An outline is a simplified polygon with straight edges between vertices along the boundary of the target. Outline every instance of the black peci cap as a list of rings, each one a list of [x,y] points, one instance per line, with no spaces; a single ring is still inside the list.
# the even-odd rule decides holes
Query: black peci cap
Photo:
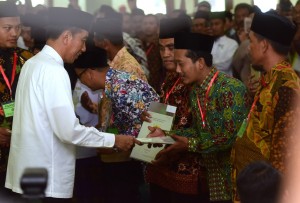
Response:
[[[18,17],[20,16],[18,12],[17,6],[13,3],[8,1],[0,1],[0,18],[7,17]]]
[[[109,35],[110,36],[109,38],[113,37],[114,39],[118,39],[122,40],[123,39],[122,30],[122,18],[100,18],[95,22],[93,26],[93,30],[95,34],[98,38],[106,39]]]
[[[178,17],[180,18],[176,18],[164,19],[160,20],[160,24],[159,39],[161,39],[174,38],[174,37],[176,33],[185,32],[190,32],[190,23],[187,18],[182,18]]]
[[[175,35],[174,42],[175,49],[187,49],[195,51],[199,51],[210,54],[212,50],[214,42],[214,37],[197,33],[179,33]]]
[[[74,61],[73,66],[75,68],[85,69],[90,68],[100,68],[108,66],[107,61],[107,55],[105,50],[91,45],[89,46],[87,46],[87,48],[86,52],[83,53]]]
[[[93,20],[93,16],[90,14],[86,12],[75,9],[70,8],[54,7],[50,7],[48,10],[48,25],[68,26],[76,27],[79,28],[83,29],[87,31],[90,31],[92,24]]]
[[[296,32],[296,26],[288,19],[275,13],[258,13],[256,14],[255,14],[252,22],[251,29],[254,32],[268,39],[276,42],[283,45],[290,46]]]
[[[226,14],[223,10],[222,12],[211,12],[210,17],[210,19],[225,19],[226,18]]]

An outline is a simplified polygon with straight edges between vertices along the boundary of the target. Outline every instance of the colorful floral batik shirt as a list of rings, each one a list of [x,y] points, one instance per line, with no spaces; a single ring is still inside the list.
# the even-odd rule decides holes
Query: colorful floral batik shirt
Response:
[[[217,70],[213,68],[202,84],[194,84],[192,88],[190,99],[193,117],[193,128],[182,130],[178,130],[171,133],[188,137],[189,141],[189,151],[201,153],[207,172],[207,177],[210,196],[210,201],[218,201],[231,200],[232,196],[231,171],[231,167],[230,156],[231,148],[236,138],[237,133],[243,121],[246,117],[249,109],[247,92],[245,87],[241,81],[230,77],[221,72],[220,71],[216,77]],[[206,110],[205,122],[206,124],[204,128],[203,121],[198,103],[198,99],[202,108]],[[214,81],[211,85],[210,84],[214,77],[216,76]],[[209,86],[211,86],[208,95],[207,92]]]
[[[12,99],[14,99],[18,80],[20,74],[21,68],[27,59],[29,59],[32,55],[31,53],[25,50],[18,48],[14,49],[12,49],[4,50],[0,49],[0,64],[3,68],[6,75],[9,81],[11,81],[13,65],[14,55],[14,51],[17,55],[17,61],[15,77],[14,81],[12,85]],[[0,74],[0,100],[1,104],[5,102],[7,102],[11,100],[10,91],[6,84],[6,83],[2,74]],[[9,149],[8,147],[0,146],[0,172],[6,171],[6,167]],[[2,127],[10,129],[12,128],[12,117],[6,118],[5,119],[4,113],[2,107],[2,105],[0,105],[0,127]]]
[[[273,69],[263,75],[261,89],[256,94],[254,100],[254,105],[251,111],[246,130],[242,137],[237,139],[233,149],[232,157],[234,165],[234,179],[245,166],[256,160],[262,160],[269,161],[276,168],[281,171],[284,171],[285,147],[284,143],[288,141],[286,133],[291,129],[294,107],[293,103],[296,97],[299,86],[299,79],[289,63],[284,61],[271,68]]]
[[[114,117],[114,124],[117,128],[120,134],[125,134],[132,135],[136,137],[138,135],[141,125],[140,115],[143,111],[147,110],[149,106],[152,101],[159,101],[159,97],[152,87],[146,82],[140,79],[135,75],[130,74],[125,72],[118,71],[110,68],[106,75],[105,88],[105,93],[107,97],[111,99],[112,103],[112,109]]]

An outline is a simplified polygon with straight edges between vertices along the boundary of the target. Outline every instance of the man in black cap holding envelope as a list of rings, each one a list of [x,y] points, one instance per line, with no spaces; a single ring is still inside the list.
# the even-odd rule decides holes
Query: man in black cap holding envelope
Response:
[[[256,93],[252,107],[248,116],[244,123],[233,149],[234,179],[245,166],[254,161],[259,160],[265,160],[269,162],[280,171],[284,171],[285,167],[284,163],[287,140],[286,131],[291,130],[292,118],[294,110],[293,102],[296,96],[296,92],[299,88],[299,80],[296,74],[287,60],[287,55],[290,49],[290,46],[296,31],[296,27],[291,21],[286,18],[273,13],[267,13],[255,14],[251,27],[250,36],[250,44],[249,48],[252,65],[262,72],[261,82],[260,87]]]
[[[33,55],[29,52],[17,47],[17,41],[21,33],[21,24],[19,15],[17,10],[17,6],[11,2],[1,1],[0,4],[0,88],[0,103],[1,101],[0,110],[0,191],[4,186],[6,173],[7,163],[11,133],[13,117],[13,111],[11,111],[13,108],[13,100],[15,99],[15,95],[18,79],[20,74],[21,68],[25,61]]]
[[[88,31],[93,19],[92,15],[75,9],[61,8],[56,7],[48,9],[49,20],[47,30],[47,42],[42,51],[37,54],[24,64],[17,88],[14,123],[12,131],[11,147],[9,156],[8,167],[5,186],[18,193],[22,193],[20,186],[20,178],[25,168],[32,167],[42,167],[48,169],[48,184],[45,193],[46,197],[50,197],[51,203],[55,197],[55,201],[64,198],[61,202],[66,202],[68,198],[72,198],[74,179],[75,157],[75,145],[89,147],[100,147],[115,148],[126,151],[132,148],[136,140],[131,136],[126,136],[100,132],[94,128],[81,126],[75,115],[71,91],[70,80],[64,66],[64,62],[68,63],[72,63],[80,54],[86,50],[85,43],[88,36]]]
[[[207,170],[207,177],[209,193],[211,202],[231,202],[232,189],[231,184],[231,175],[230,152],[238,130],[246,117],[248,110],[246,103],[247,94],[245,86],[239,81],[217,70],[212,64],[212,57],[211,52],[214,42],[214,38],[210,36],[194,33],[181,33],[175,35],[175,54],[176,70],[179,74],[184,84],[192,84],[192,88],[190,96],[191,110],[193,117],[193,128],[175,130],[168,133],[176,142],[158,153],[155,162],[159,162],[165,159],[181,152],[189,152],[200,153],[203,159],[203,163]],[[148,136],[155,136],[164,135],[160,129],[156,129]],[[205,182],[199,182],[205,186]]]
[[[175,198],[179,201],[183,199],[187,202],[192,200],[204,203],[208,201],[207,188],[205,184],[199,184],[206,181],[206,175],[201,158],[198,154],[192,153],[179,153],[171,159],[167,159],[156,164],[148,164],[146,172],[146,181],[150,183],[150,202],[172,202]],[[173,129],[184,129],[192,126],[192,116],[189,104],[189,97],[191,86],[183,83],[182,79],[178,73],[176,73],[176,64],[174,60],[174,38],[176,33],[189,32],[191,28],[189,18],[178,18],[162,19],[160,22],[159,39],[160,53],[166,73],[167,73],[161,88],[160,102],[171,105],[177,106],[176,114],[173,123]],[[149,113],[144,112],[142,118],[149,122]]]

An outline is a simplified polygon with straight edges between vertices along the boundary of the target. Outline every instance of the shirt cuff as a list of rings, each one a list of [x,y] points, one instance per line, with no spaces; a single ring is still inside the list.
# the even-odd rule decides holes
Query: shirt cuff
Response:
[[[113,147],[115,143],[115,134],[107,133],[102,132],[102,134],[104,138],[103,148],[104,147]]]

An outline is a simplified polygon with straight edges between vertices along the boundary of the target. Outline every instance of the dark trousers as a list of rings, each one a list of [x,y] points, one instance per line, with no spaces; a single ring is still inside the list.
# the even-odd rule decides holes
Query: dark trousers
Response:
[[[97,156],[95,157],[85,158],[76,160],[75,174],[74,191],[73,195],[76,203],[98,203],[102,202],[101,200],[102,196],[98,194],[102,190],[101,183],[102,185],[101,174],[102,172],[100,166],[101,159]]]
[[[107,163],[102,163],[102,169],[103,191],[103,197],[104,203],[118,203],[122,202],[127,203],[138,203],[142,202],[142,199],[140,189],[143,185],[144,181],[143,174],[143,168],[140,162],[136,161],[125,161],[127,162]]]
[[[150,202],[153,203],[183,203],[181,202],[188,203],[210,203],[208,194],[206,195],[192,195],[182,194],[170,191],[164,188],[154,184],[150,184]]]

